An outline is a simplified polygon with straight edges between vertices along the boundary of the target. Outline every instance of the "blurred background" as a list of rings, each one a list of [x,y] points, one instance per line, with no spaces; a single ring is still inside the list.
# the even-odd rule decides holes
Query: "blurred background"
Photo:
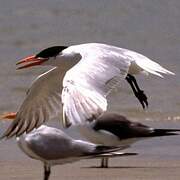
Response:
[[[180,0],[132,0],[115,0],[111,1],[107,0],[93,0],[89,1],[79,0],[30,0],[26,1],[22,0],[0,0],[0,68],[0,113],[11,111],[17,111],[25,96],[25,93],[35,78],[43,72],[51,67],[39,67],[17,71],[15,65],[17,61],[24,57],[38,52],[47,47],[57,45],[68,45],[92,42],[98,42],[105,43],[136,51],[159,63],[166,68],[176,73],[176,76],[167,76],[163,79],[151,75],[146,77],[142,76],[137,76],[137,80],[140,86],[146,93],[149,98],[149,108],[145,112],[134,96],[130,87],[126,82],[121,84],[121,88],[112,92],[113,96],[108,97],[111,104],[108,109],[111,111],[116,111],[129,117],[134,120],[167,121],[165,120],[175,121],[180,120],[180,29]],[[6,125],[3,121],[0,125],[2,131]]]

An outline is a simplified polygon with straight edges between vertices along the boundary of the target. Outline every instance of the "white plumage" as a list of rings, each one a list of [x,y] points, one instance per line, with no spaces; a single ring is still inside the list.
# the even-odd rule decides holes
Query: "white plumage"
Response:
[[[44,122],[44,119],[50,119],[57,116],[60,111],[61,113],[61,101],[63,105],[63,122],[65,127],[76,124],[80,124],[87,121],[91,121],[106,111],[108,103],[106,98],[112,88],[116,87],[120,81],[126,78],[127,74],[137,74],[143,72],[150,73],[162,77],[162,74],[174,74],[141,54],[129,50],[104,44],[93,43],[84,44],[76,45],[61,49],[62,46],[57,54],[58,47],[54,47],[46,49],[35,56],[28,57],[17,64],[33,61],[32,64],[19,67],[23,68],[35,65],[51,65],[56,67],[38,77],[31,87],[27,96],[20,108],[17,114],[15,121],[13,122],[5,133],[3,137],[11,137],[15,135],[19,136],[26,131],[28,132],[37,127]],[[55,52],[53,57],[53,50]],[[48,58],[48,53],[50,54]]]

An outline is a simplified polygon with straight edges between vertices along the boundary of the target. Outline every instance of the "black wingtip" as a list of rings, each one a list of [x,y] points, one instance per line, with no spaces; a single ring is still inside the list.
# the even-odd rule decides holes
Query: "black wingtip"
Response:
[[[155,129],[152,135],[155,136],[167,136],[176,135],[180,135],[180,129]]]
[[[117,148],[118,147],[113,146],[109,146],[101,145],[97,145],[96,147],[96,151],[104,151],[105,150]]]
[[[19,128],[18,125],[18,121],[16,118],[9,126],[8,128],[3,134],[0,138],[1,139],[7,139],[12,138],[12,137],[17,135],[17,132]]]
[[[115,146],[109,146],[101,145],[97,145],[95,151],[96,155],[98,153],[107,153],[116,151],[121,150],[121,147]]]

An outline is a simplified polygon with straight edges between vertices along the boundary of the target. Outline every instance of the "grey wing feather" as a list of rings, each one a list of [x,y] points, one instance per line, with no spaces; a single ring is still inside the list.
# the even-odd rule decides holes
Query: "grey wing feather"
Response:
[[[25,132],[29,132],[33,129],[39,127],[43,122],[48,120],[57,116],[57,115],[61,110],[62,109],[61,104],[61,94],[62,86],[61,84],[63,77],[60,72],[58,68],[54,68],[49,71],[39,76],[32,86],[28,92],[27,97],[26,97],[17,114],[16,118],[9,127],[2,137],[2,138],[5,137],[9,138],[15,135],[19,136]]]

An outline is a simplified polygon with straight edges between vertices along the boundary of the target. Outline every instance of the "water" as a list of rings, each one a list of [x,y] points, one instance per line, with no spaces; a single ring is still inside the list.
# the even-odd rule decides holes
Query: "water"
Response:
[[[0,113],[7,111],[16,111],[24,98],[26,90],[30,87],[32,80],[48,68],[38,68],[16,71],[15,63],[20,59],[28,55],[30,55],[50,46],[57,45],[68,45],[89,42],[100,42],[114,45],[136,51],[141,53],[156,61],[170,70],[176,73],[176,76],[167,76],[163,79],[156,77],[152,75],[148,77],[137,76],[138,83],[145,91],[149,98],[149,110],[143,111],[139,103],[135,98],[126,82],[122,84],[122,88],[112,92],[115,95],[109,97],[110,105],[109,110],[119,112],[136,120],[143,120],[162,121],[169,120],[171,121],[180,119],[180,114],[179,110],[180,106],[180,53],[179,49],[180,39],[180,25],[179,21],[180,17],[180,2],[177,0],[142,1],[144,0],[125,1],[121,0],[117,1],[102,0],[96,1],[71,0],[67,1],[63,0],[55,0],[51,1],[45,0],[30,0],[26,1],[22,0],[6,1],[0,0],[0,50],[1,58],[0,65],[1,69],[0,74]],[[0,124],[3,131],[4,125]]]
[[[148,112],[144,113],[137,101],[133,96],[131,90],[126,83],[123,86],[123,93],[114,92],[116,96],[109,99],[114,102],[110,108],[121,112],[132,117],[165,118],[171,118],[179,116],[180,98],[179,94],[180,86],[180,75],[179,71],[180,65],[180,54],[179,49],[180,35],[178,22],[180,17],[179,8],[180,4],[179,1],[141,1],[143,0],[113,2],[109,1],[90,1],[88,2],[80,0],[62,1],[49,1],[45,0],[31,1],[16,0],[14,1],[1,1],[0,12],[0,41],[1,65],[0,80],[1,84],[0,89],[0,99],[1,97],[0,111],[16,110],[24,97],[24,93],[30,85],[32,80],[39,74],[45,70],[42,68],[30,69],[22,71],[15,71],[15,65],[16,61],[30,54],[35,53],[44,48],[54,45],[68,45],[89,42],[102,42],[119,46],[137,51],[151,58],[176,73],[173,77],[167,76],[163,79],[152,76],[146,77],[137,77],[139,81],[140,86],[144,88],[149,98],[149,107]]]

